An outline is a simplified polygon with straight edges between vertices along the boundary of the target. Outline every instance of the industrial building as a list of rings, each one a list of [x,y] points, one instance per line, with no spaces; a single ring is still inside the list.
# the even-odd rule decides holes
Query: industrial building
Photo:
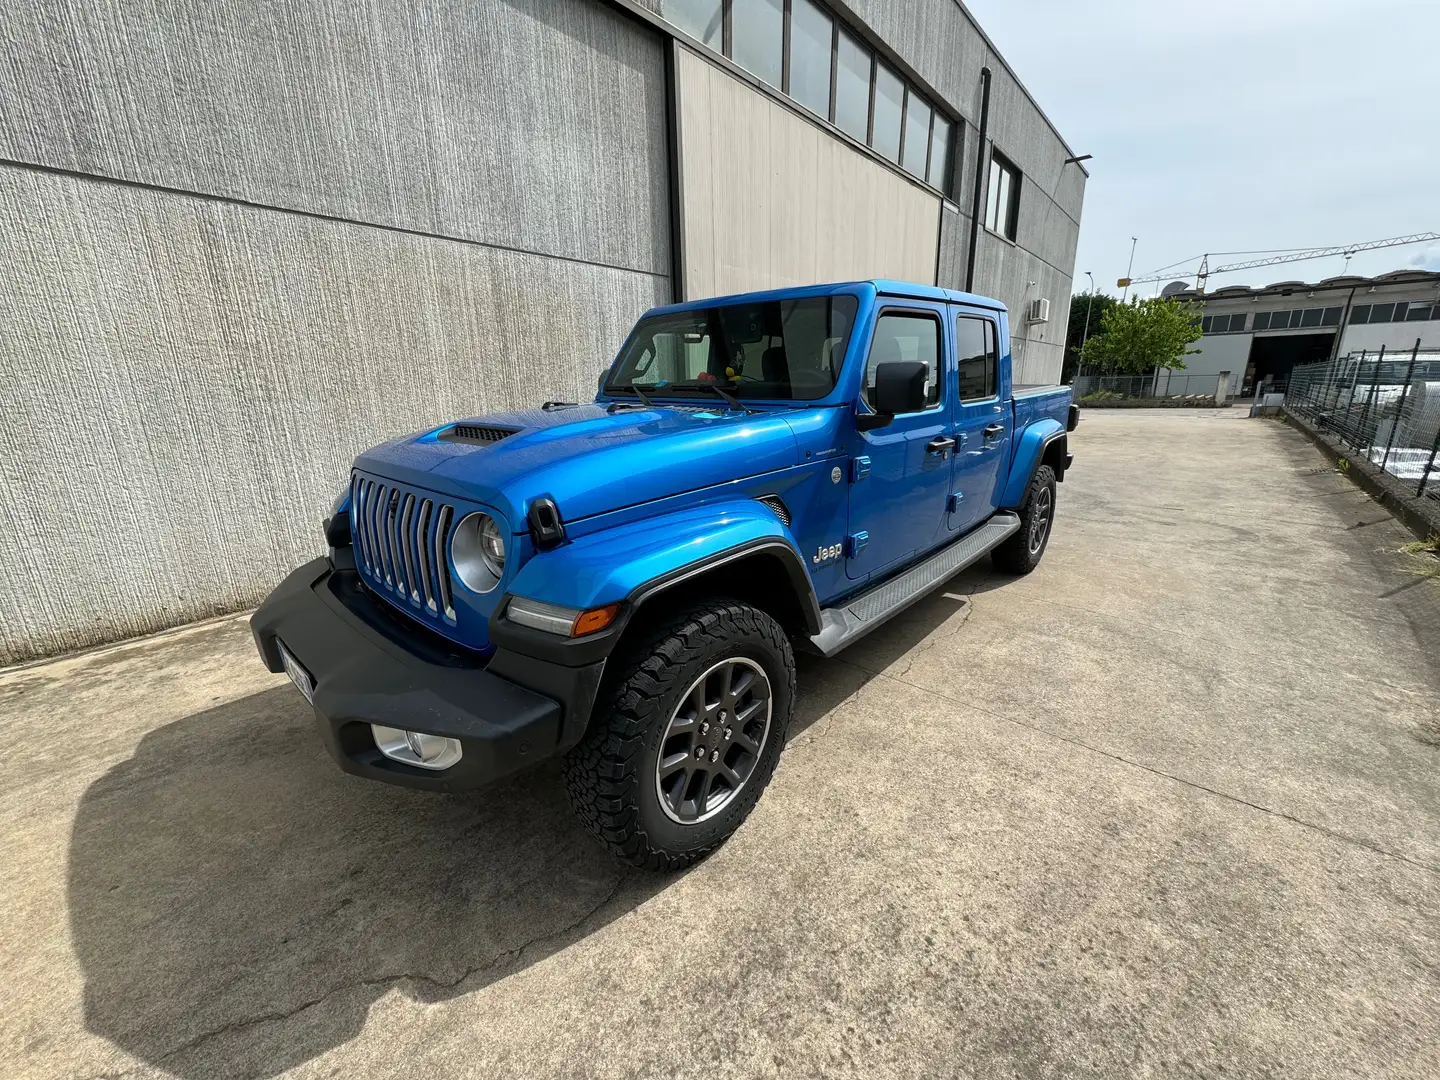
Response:
[[[1012,308],[1016,378],[1033,382],[1058,378],[1086,171],[962,5],[954,0],[834,4],[797,0],[483,0],[460,5],[421,0],[300,0],[293,4],[96,5],[85,0],[0,0],[0,326],[0,455],[5,473],[0,520],[12,543],[0,571],[0,664],[88,645],[247,607],[321,544],[319,529],[358,449],[459,416],[589,395],[632,321],[647,308],[679,299],[797,283],[881,276],[973,289],[1002,298]],[[518,353],[544,355],[544,369],[509,362]]]
[[[1209,376],[1229,372],[1231,395],[1249,396],[1256,385],[1270,379],[1273,386],[1283,386],[1295,365],[1365,352],[1373,357],[1383,347],[1388,354],[1409,353],[1418,341],[1425,350],[1440,347],[1440,273],[1402,269],[1371,278],[1340,275],[1313,284],[1289,280],[1260,288],[1225,286],[1208,293],[1185,289],[1167,290],[1167,295],[1197,303],[1202,314],[1202,339],[1193,346],[1198,352],[1185,358],[1184,376]]]

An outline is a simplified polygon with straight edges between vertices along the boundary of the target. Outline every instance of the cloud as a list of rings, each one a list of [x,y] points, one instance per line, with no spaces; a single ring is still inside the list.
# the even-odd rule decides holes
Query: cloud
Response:
[[[1440,245],[1435,245],[1418,252],[1411,258],[1410,266],[1430,271],[1440,272]]]

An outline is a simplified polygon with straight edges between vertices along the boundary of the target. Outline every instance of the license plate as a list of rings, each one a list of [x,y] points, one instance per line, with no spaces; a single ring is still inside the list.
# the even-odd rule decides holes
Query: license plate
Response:
[[[310,675],[285,647],[281,642],[277,642],[284,669],[295,685],[313,706],[314,682]]]

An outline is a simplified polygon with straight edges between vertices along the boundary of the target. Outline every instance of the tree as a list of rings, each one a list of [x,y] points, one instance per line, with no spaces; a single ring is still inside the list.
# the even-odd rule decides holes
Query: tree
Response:
[[[1091,336],[1081,353],[1082,366],[1087,370],[1114,373],[1142,374],[1161,368],[1184,369],[1183,356],[1199,351],[1187,347],[1202,336],[1199,314],[1191,304],[1168,297],[1134,298],[1127,304],[1116,304],[1107,310],[1101,322],[1099,336]]]
[[[1105,313],[1120,302],[1113,295],[1097,291],[1093,293],[1087,291],[1073,295],[1070,308],[1063,368],[1062,381],[1068,382],[1078,372],[1080,365],[1080,351],[1083,341],[1101,334],[1100,324]],[[1089,331],[1087,336],[1086,329],[1087,318],[1089,325]]]

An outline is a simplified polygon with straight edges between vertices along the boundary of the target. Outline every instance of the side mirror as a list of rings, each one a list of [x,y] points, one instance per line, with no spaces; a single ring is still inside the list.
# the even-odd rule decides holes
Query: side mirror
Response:
[[[892,361],[879,364],[875,370],[875,382],[872,394],[872,414],[857,413],[856,422],[858,430],[868,430],[885,426],[892,422],[895,415],[922,411],[926,405],[925,385],[928,369],[925,363],[918,361]]]

